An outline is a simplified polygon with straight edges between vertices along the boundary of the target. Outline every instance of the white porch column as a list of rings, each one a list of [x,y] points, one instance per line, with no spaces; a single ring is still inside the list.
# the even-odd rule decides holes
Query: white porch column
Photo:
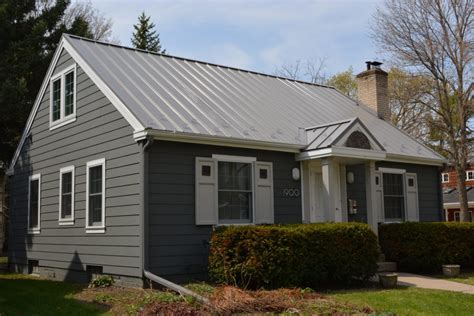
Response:
[[[379,218],[378,214],[381,211],[377,209],[376,188],[375,177],[375,161],[370,161],[365,164],[365,177],[366,195],[367,215],[368,223],[372,228],[377,235],[378,231],[378,226]]]
[[[342,222],[341,199],[340,184],[340,180],[339,165],[335,162],[333,158],[324,158],[322,161],[322,165],[323,199],[323,205],[325,217],[326,221]]]

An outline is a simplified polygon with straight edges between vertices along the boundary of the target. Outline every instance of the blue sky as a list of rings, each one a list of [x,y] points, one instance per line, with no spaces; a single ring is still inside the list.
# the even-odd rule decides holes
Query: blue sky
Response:
[[[129,46],[134,23],[142,11],[151,16],[158,27],[162,44],[169,54],[273,74],[276,67],[284,63],[291,63],[298,60],[326,58],[326,67],[325,71],[328,75],[345,70],[352,65],[356,73],[364,69],[366,60],[381,59],[370,37],[369,20],[379,2],[358,0],[308,1],[299,0],[287,1],[239,1],[235,0],[171,1],[131,1],[95,0],[92,5],[114,21],[113,36],[120,40],[121,44]]]

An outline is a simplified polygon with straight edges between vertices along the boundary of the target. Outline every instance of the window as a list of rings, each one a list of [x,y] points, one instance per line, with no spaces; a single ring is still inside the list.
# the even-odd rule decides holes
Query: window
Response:
[[[449,181],[449,173],[442,173],[442,183],[448,183]]]
[[[471,181],[474,180],[474,170],[468,170],[470,171],[466,171],[466,179],[467,181]]]
[[[405,207],[404,188],[403,182],[404,180],[404,174],[383,173],[383,185],[384,211],[385,219],[389,221],[393,221],[404,220]]]
[[[456,222],[460,222],[460,211],[455,211],[454,214],[454,221]]]
[[[105,233],[105,159],[101,159],[93,161],[87,163],[87,173],[86,194],[87,198],[86,207],[86,233]]]
[[[253,180],[252,182],[253,166],[251,163],[247,163],[223,161],[218,161],[218,217],[219,223],[252,223],[253,199]]]
[[[29,199],[28,222],[28,232],[32,234],[38,234],[40,231],[40,219],[41,197],[41,174],[36,174],[29,177]]]
[[[76,66],[72,65],[56,75],[51,79],[50,92],[50,130],[64,125],[71,122],[75,121],[76,117],[76,91],[75,87],[76,81],[75,79],[76,75]]]
[[[74,171],[75,169],[73,165],[68,167],[62,168],[60,169],[59,202],[59,225],[74,225]]]

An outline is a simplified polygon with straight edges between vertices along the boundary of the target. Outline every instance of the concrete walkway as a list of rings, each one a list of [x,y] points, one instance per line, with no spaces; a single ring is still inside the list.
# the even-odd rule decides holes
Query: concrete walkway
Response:
[[[399,272],[397,272],[398,276],[398,284],[404,286],[410,286],[428,289],[433,289],[458,292],[469,294],[474,294],[474,286],[457,282],[440,279],[414,274]]]

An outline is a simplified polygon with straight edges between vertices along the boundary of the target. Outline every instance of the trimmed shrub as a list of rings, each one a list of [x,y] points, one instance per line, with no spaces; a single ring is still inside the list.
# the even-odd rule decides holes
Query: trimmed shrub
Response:
[[[455,263],[470,268],[474,267],[474,223],[449,223],[443,222],[429,223],[425,223],[407,222],[409,223],[385,224],[381,225],[379,229],[379,238],[381,249],[388,260],[397,262],[399,270],[411,272],[441,272],[441,264],[451,264]]]
[[[317,224],[242,226],[234,226],[218,227],[212,235],[209,262],[209,271],[211,278],[217,282],[247,288],[312,287],[327,283],[346,283],[355,278],[366,279],[374,275],[377,269],[376,263],[379,255],[377,238],[368,225],[357,223],[323,223]]]

